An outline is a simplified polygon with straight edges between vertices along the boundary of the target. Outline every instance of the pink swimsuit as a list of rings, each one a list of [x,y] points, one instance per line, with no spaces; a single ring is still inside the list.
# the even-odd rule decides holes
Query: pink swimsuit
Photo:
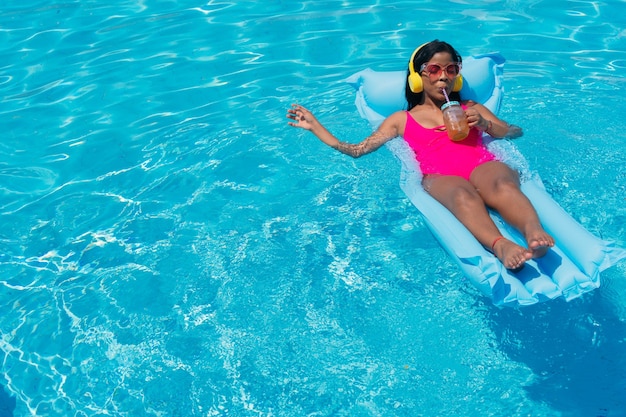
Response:
[[[470,133],[464,140],[456,142],[449,139],[446,131],[443,126],[432,129],[425,128],[415,121],[407,110],[407,119],[404,134],[404,139],[414,151],[422,172],[425,175],[432,174],[461,176],[468,181],[473,170],[479,165],[486,162],[496,160],[495,156],[483,145],[481,132],[475,128],[470,129]]]

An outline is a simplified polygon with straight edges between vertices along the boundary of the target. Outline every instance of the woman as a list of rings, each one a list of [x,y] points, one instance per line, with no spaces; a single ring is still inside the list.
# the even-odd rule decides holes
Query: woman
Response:
[[[418,47],[410,59],[405,92],[409,111],[397,111],[385,119],[374,133],[358,144],[343,143],[334,136],[305,108],[295,104],[288,111],[289,125],[311,131],[324,143],[343,153],[356,158],[374,151],[395,137],[402,136],[415,152],[423,174],[422,185],[427,192],[455,215],[464,226],[509,269],[520,269],[528,259],[543,256],[554,244],[554,239],[542,228],[537,214],[528,198],[521,192],[519,175],[487,150],[482,141],[482,131],[495,138],[522,136],[521,128],[502,121],[483,105],[471,102],[462,103],[471,130],[466,139],[456,143],[449,139],[445,130],[441,108],[448,98],[461,101],[457,91],[462,59],[457,51],[447,43],[436,40]],[[497,210],[504,220],[522,233],[527,243],[527,249],[503,237],[488,214],[487,207]]]

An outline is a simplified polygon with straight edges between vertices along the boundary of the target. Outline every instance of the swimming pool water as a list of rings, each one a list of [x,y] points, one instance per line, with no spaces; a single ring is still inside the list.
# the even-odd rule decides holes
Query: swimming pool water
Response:
[[[398,186],[399,165],[386,149],[355,161],[326,148],[310,135],[286,126],[285,111],[293,101],[307,105],[339,137],[355,142],[370,133],[354,107],[352,89],[341,81],[359,69],[402,70],[414,47],[435,37],[451,42],[465,56],[499,50],[506,58],[506,98],[501,117],[526,129],[517,144],[558,202],[593,233],[626,247],[626,143],[623,92],[626,86],[626,3],[619,1],[392,1],[273,1],[49,2],[28,0],[4,5],[0,20],[0,80],[4,139],[0,143],[0,306],[0,416],[470,416],[626,416],[626,267],[623,263],[603,273],[603,287],[570,303],[558,300],[518,310],[496,308],[464,279],[428,231]]]

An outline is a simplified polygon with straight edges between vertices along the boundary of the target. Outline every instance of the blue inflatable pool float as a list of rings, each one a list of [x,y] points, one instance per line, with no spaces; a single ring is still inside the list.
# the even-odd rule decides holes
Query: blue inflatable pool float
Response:
[[[501,160],[520,172],[522,190],[534,205],[545,229],[556,239],[556,245],[544,257],[531,260],[518,272],[507,270],[495,256],[486,250],[450,212],[425,192],[421,185],[422,175],[413,152],[402,138],[396,138],[386,145],[402,164],[400,183],[402,189],[421,214],[430,230],[471,282],[498,306],[529,305],[559,297],[569,301],[600,286],[600,273],[626,257],[626,251],[610,242],[599,239],[586,230],[559,206],[546,191],[540,177],[530,170],[525,159],[513,144],[506,140],[493,140],[485,135],[489,149]],[[390,113],[407,108],[404,94],[406,70],[381,72],[365,69],[348,78],[347,82],[356,89],[356,105],[361,115],[375,129]],[[502,76],[505,59],[497,52],[466,58],[463,63],[464,84],[460,94],[463,100],[473,100],[483,104],[498,115],[503,96]],[[521,235],[506,223],[493,211],[492,217],[504,236],[524,246],[525,242]]]

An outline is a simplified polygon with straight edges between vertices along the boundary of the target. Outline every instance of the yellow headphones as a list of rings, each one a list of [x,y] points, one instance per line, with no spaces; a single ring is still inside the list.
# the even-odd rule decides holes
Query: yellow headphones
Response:
[[[409,63],[409,67],[408,83],[410,90],[414,93],[419,93],[423,91],[423,85],[421,75],[415,71],[414,62],[415,57],[422,47],[426,45],[431,42],[428,42],[421,45],[415,49],[411,56]],[[455,79],[452,91],[456,92],[460,91],[463,85],[463,78],[460,73]]]

